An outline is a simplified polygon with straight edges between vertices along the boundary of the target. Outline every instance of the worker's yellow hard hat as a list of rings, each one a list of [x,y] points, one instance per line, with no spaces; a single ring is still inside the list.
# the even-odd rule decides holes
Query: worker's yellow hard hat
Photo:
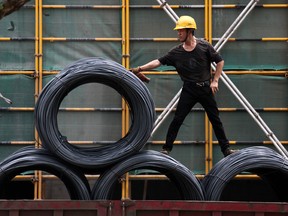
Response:
[[[194,19],[195,18],[193,18],[189,16],[181,16],[176,23],[176,27],[173,29],[176,30],[190,28],[197,29],[196,23]]]

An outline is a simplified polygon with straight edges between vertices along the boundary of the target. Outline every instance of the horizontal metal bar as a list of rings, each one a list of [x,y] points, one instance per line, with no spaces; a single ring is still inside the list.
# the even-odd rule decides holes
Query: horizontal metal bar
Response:
[[[42,8],[47,9],[121,9],[122,7],[122,5],[43,5]]]
[[[121,111],[124,109],[120,108],[61,108],[61,106],[59,110],[62,111],[73,111],[80,112],[95,111],[113,111],[111,112],[117,111]]]
[[[32,112],[34,111],[34,107],[0,107],[0,111],[32,111]]]
[[[273,144],[272,141],[235,141],[231,140],[230,139],[229,144],[236,145],[245,145],[254,144],[252,145],[259,144],[266,144],[268,145]],[[82,145],[99,144],[103,145],[104,144],[112,144],[116,142],[114,141],[69,141],[69,143],[73,144]],[[35,145],[35,141],[0,141],[0,145],[7,145],[5,144],[14,145]],[[203,141],[184,141],[176,140],[174,143],[174,144],[179,145],[189,145],[200,144],[204,144],[207,142]],[[163,140],[157,140],[153,141],[148,141],[147,144],[157,145],[161,145],[165,144],[165,141]],[[288,143],[288,141],[283,140],[281,143],[287,145]],[[218,144],[218,141],[214,141],[211,143],[215,144]]]
[[[122,5],[42,5],[43,10],[44,9],[118,9],[122,8]],[[211,8],[223,8],[227,9],[240,8],[247,6],[244,4],[215,4],[211,6],[213,7]],[[157,5],[130,5],[129,8],[133,9],[161,9],[161,6]],[[192,8],[197,9],[201,9],[205,8],[205,5],[170,5],[171,8],[176,9],[185,8],[189,9]],[[273,8],[287,8],[288,4],[258,4],[254,7]],[[23,8],[27,8],[27,9],[31,8],[35,8],[35,6],[33,5],[24,5]]]
[[[267,107],[263,108],[253,108],[257,111],[276,112],[287,112],[288,110],[288,108],[284,107]],[[218,107],[219,111],[226,112],[245,111],[246,111],[245,108],[219,108]],[[192,107],[191,112],[195,112],[200,111],[202,112],[205,111],[204,108],[193,108]],[[166,108],[155,108],[156,112],[161,112]],[[177,108],[173,108],[172,111],[175,111],[176,109]]]
[[[260,75],[271,76],[269,75],[273,76],[277,75],[278,77],[278,75],[285,76],[285,74],[288,72],[284,70],[266,71],[257,70],[253,71],[254,70],[250,71],[245,71],[239,70],[241,71],[225,71],[226,74],[231,75],[247,75],[245,74],[250,75]]]
[[[130,38],[130,41],[150,41],[165,42],[169,41],[167,42],[174,41],[172,42],[177,41],[178,41],[178,38]]]
[[[0,70],[0,74],[3,75],[10,75],[21,74],[28,75],[32,75],[36,72],[34,71],[20,71],[10,70],[12,71],[8,70],[10,71]]]
[[[84,141],[69,141],[69,143],[74,144],[82,145],[95,144],[99,144],[103,145],[106,144],[112,144],[116,142],[117,141],[86,141],[82,140]],[[15,145],[31,145],[33,144],[34,146],[36,142],[34,141],[0,141],[0,146],[1,144],[4,145],[8,144]]]
[[[220,4],[218,5],[212,5],[212,8],[229,8],[227,9],[232,8],[241,8],[247,6],[244,4]],[[288,7],[288,4],[258,4],[256,5],[255,6],[255,7],[272,8],[284,8]]]
[[[272,41],[287,41],[288,39],[287,37],[268,37],[266,38],[229,38],[226,40],[231,42],[238,41],[261,41],[265,42]],[[159,42],[164,41],[164,42],[169,41],[178,41],[178,38],[130,38],[131,41],[155,41]],[[221,39],[219,38],[212,38],[213,41],[218,41]]]
[[[120,38],[77,38],[57,37],[43,37],[43,41],[48,41],[52,42],[57,41],[100,41],[104,42],[109,41],[121,41],[124,39]],[[230,42],[241,41],[260,41],[264,42],[275,41],[288,41],[287,37],[267,37],[262,38],[229,38],[226,40]],[[130,41],[145,41],[164,42],[170,42],[178,41],[178,38],[130,38]],[[0,37],[0,41],[4,42],[7,41],[33,41],[37,39],[34,37]],[[212,38],[213,41],[217,41],[221,39],[220,38]]]
[[[234,145],[245,145],[254,144],[252,145],[259,144],[273,144],[272,141],[235,141],[231,140],[230,139],[229,144]],[[182,141],[176,140],[174,144],[181,145],[201,144],[205,144],[207,142],[203,141]],[[165,144],[165,140],[159,140],[157,141],[148,141],[147,144],[160,145],[161,145]],[[280,142],[283,144],[288,144],[288,141],[284,141],[286,140]],[[218,141],[212,141],[213,144],[218,144]]]
[[[37,143],[34,141],[0,141],[0,145],[8,145],[6,144],[11,145],[34,145]]]
[[[77,144],[81,145],[81,144],[85,145],[90,144],[102,144],[100,145],[107,144],[112,144],[116,142],[117,141],[69,141],[69,143],[73,144]]]
[[[168,180],[168,178],[164,175],[158,174],[160,175],[152,174],[146,174],[134,175],[130,174],[129,176],[129,180]],[[256,175],[250,174],[239,174],[235,176],[234,179],[260,179],[260,177]],[[195,174],[195,176],[199,179],[203,179],[205,175],[203,174]]]
[[[65,108],[61,107],[60,106],[59,111],[69,111],[80,112],[97,111],[112,111],[112,112],[117,111],[121,111],[124,109],[120,108],[92,108],[88,107],[78,108],[70,108],[72,107]],[[0,111],[34,111],[34,107],[0,107]]]
[[[271,141],[234,141],[230,140],[229,143],[229,144],[236,145],[236,144],[239,145],[247,145],[251,144],[255,145],[260,144],[265,144],[269,145],[274,143]],[[281,141],[282,144],[288,144],[288,141]],[[218,141],[214,141],[211,143],[216,144],[218,145]]]
[[[241,8],[247,6],[244,4],[216,4],[212,5],[212,8],[219,8],[230,9]],[[186,8],[201,9],[205,8],[205,5],[171,5],[169,6],[173,9],[181,9]],[[288,6],[288,4],[258,4],[254,7],[272,8],[287,8]],[[161,6],[157,5],[131,5],[130,8],[145,9],[161,9]]]
[[[34,41],[35,39],[35,37],[0,37],[0,41]]]
[[[257,111],[274,112],[287,112],[288,110],[288,108],[272,108],[269,107],[265,108],[253,108]],[[226,112],[244,111],[246,111],[245,108],[219,108],[219,111]]]
[[[43,75],[55,75],[59,73],[61,71],[57,71],[55,70],[53,71],[43,71]]]
[[[288,39],[287,37],[270,37],[268,38],[230,38],[227,40],[231,42],[236,41],[264,41],[262,42],[271,41],[287,41]],[[220,39],[221,38],[212,38],[212,40],[216,41]]]
[[[207,142],[203,141],[185,141],[175,140],[173,144],[177,145],[196,144],[204,144]],[[148,141],[147,144],[160,145],[166,144],[165,143],[164,139],[163,142],[162,140],[160,141]]]
[[[137,175],[133,174],[129,174],[129,180],[168,180],[168,177],[162,174],[146,174],[144,173],[142,174]],[[260,177],[254,174],[239,174],[235,176],[234,179],[260,179]],[[35,176],[33,175],[17,175],[11,180],[16,181],[31,181],[31,179]],[[42,180],[58,180],[59,178],[57,176],[49,174],[43,174],[40,176],[44,179]],[[96,180],[98,179],[100,175],[85,175],[85,177],[89,180]],[[205,175],[203,174],[195,174],[195,176],[199,179],[203,179]]]
[[[42,8],[45,9],[118,9],[122,8],[122,5],[42,5]],[[35,8],[35,5],[24,5],[23,8]]]
[[[76,107],[69,107],[65,108],[61,107],[60,106],[59,111],[71,111],[75,112],[104,111],[111,111],[109,112],[121,111],[124,109],[120,108],[102,108],[82,107],[84,108]],[[256,111],[271,112],[288,112],[288,108],[284,107],[264,107],[262,108],[255,108]],[[32,107],[0,107],[0,111],[34,111],[34,108]],[[219,111],[226,112],[245,111],[245,108],[219,108],[218,107]],[[192,107],[191,112],[201,112],[205,111],[204,108],[193,108]],[[163,108],[155,108],[155,111],[157,112],[161,112],[165,109]],[[176,109],[177,108],[173,108],[172,111],[175,111]]]
[[[58,41],[103,41],[101,42],[110,41],[121,41],[124,39],[120,38],[73,38],[57,37],[43,37],[43,41],[51,41],[49,42]]]
[[[101,42],[110,41],[121,41],[124,39],[120,38],[85,38],[75,38],[57,37],[42,37],[43,41],[48,41],[52,42],[57,41],[103,41]],[[33,41],[37,39],[34,37],[0,37],[0,41]]]
[[[226,74],[233,75],[243,75],[247,74],[252,75],[262,75],[281,76],[283,75],[284,77],[287,73],[288,72],[284,70],[262,71],[257,70],[253,71],[249,70],[250,71],[241,70],[239,71],[225,71]],[[150,75],[175,75],[179,74],[175,71],[144,71],[146,72],[142,72],[142,73]],[[44,76],[45,75],[57,74],[61,71],[43,71]],[[5,73],[5,71],[2,71],[2,73]],[[0,73],[1,75],[1,70]]]
[[[231,75],[245,75],[247,74],[252,75],[256,75],[275,76],[287,76],[287,71],[283,70],[263,71],[256,70],[254,71],[248,70],[250,71],[241,70],[237,71],[233,70],[235,71],[225,71],[226,74]],[[19,74],[30,75],[34,75],[35,71],[10,71],[0,70],[0,74],[3,75],[10,75]],[[177,72],[175,71],[144,71],[146,72],[142,72],[142,73],[150,75],[177,75]],[[57,74],[61,71],[57,70],[51,71],[45,71],[44,69],[43,74],[44,75],[52,75]]]

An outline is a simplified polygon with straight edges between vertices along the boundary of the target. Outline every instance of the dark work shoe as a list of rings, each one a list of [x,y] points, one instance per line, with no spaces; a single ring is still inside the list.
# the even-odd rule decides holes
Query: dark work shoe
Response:
[[[239,150],[235,150],[228,148],[224,151],[223,155],[224,153],[224,157],[225,157],[234,153],[238,151]]]
[[[166,149],[162,149],[160,152],[164,154],[169,155],[170,151]]]

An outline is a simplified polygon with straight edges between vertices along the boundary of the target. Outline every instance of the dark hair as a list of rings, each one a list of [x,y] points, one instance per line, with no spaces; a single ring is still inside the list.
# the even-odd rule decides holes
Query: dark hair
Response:
[[[187,32],[189,32],[190,31],[194,37],[194,33],[195,29],[193,28],[187,28]]]

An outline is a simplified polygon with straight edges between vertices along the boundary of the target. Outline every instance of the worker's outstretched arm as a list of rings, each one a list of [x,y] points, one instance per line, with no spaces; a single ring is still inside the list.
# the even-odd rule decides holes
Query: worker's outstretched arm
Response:
[[[153,60],[149,62],[148,63],[141,66],[140,67],[141,69],[139,70],[145,71],[153,69],[159,67],[161,64],[159,60],[158,59],[154,59],[156,60]]]
[[[156,60],[153,60],[141,66],[139,66],[136,68],[131,68],[130,71],[134,73],[138,78],[144,82],[148,82],[147,83],[151,80],[149,78],[144,75],[141,71],[145,71],[153,69],[159,67],[161,64],[159,60],[158,59],[154,59]]]

